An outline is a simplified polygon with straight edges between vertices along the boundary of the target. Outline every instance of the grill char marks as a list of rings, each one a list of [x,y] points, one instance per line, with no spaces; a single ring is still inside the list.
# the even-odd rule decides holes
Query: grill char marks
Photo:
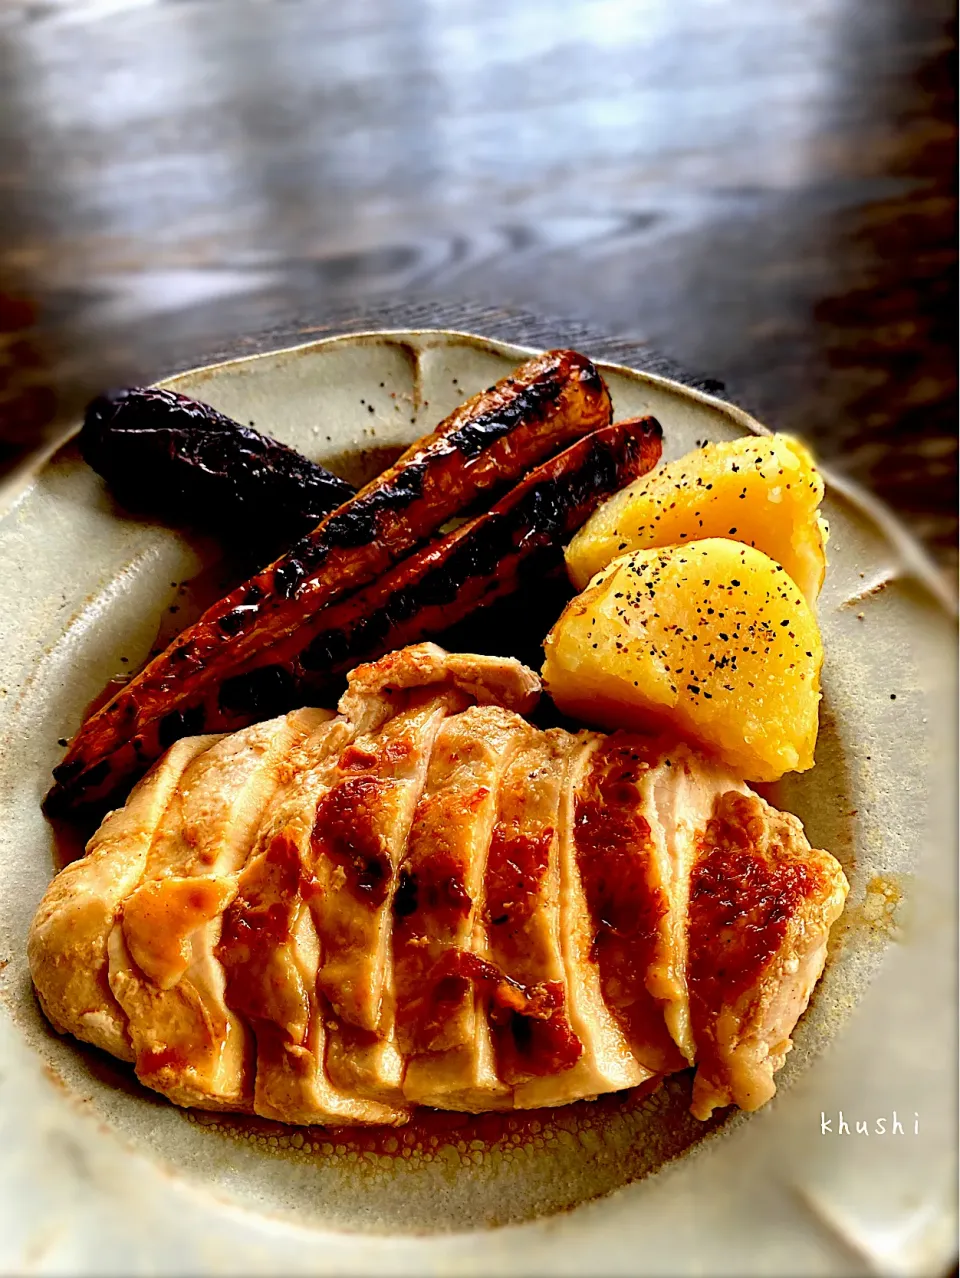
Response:
[[[213,606],[83,726],[55,775],[58,784],[47,800],[52,809],[68,807],[84,793],[101,797],[150,756],[158,741],[151,729],[158,719],[167,718],[167,736],[175,729],[170,712],[206,703],[225,682],[312,619],[320,609],[378,577],[481,495],[509,483],[571,441],[609,424],[612,404],[602,381],[580,375],[594,366],[574,351],[555,351],[533,359],[497,385],[470,400],[357,495],[320,523],[295,549]],[[220,622],[244,606],[242,627],[225,634]],[[92,783],[93,770],[108,760],[107,773]],[[139,753],[123,749],[135,737],[142,738]]]
[[[301,578],[310,570],[319,566],[332,548],[355,549],[367,545],[379,535],[385,515],[402,511],[423,497],[425,480],[428,470],[428,462],[412,460],[392,480],[365,492],[354,501],[347,503],[326,522],[323,542],[317,543],[309,540],[295,551],[291,562],[300,564],[304,571]],[[298,583],[290,597],[300,588]]]
[[[660,456],[660,428],[651,418],[615,424],[588,437],[533,471],[487,512],[402,562],[375,583],[321,614],[299,651],[280,651],[279,661],[290,661],[301,684],[314,687],[358,658],[373,659],[386,648],[406,645],[441,633],[476,609],[515,592],[526,577],[540,577],[562,563],[562,543],[586,520],[603,498],[650,469]]]
[[[275,555],[316,526],[320,519],[351,497],[355,490],[343,480],[279,442],[233,420],[208,405],[169,390],[152,387],[127,389],[95,399],[88,407],[78,441],[83,458],[104,477],[120,500],[134,509],[160,513],[247,542]]]
[[[536,380],[526,383],[521,379],[508,379],[514,393],[492,408],[468,418],[451,430],[447,438],[449,443],[468,459],[473,460],[496,442],[509,434],[527,416],[541,416],[556,404],[565,388],[567,370],[556,366]],[[595,394],[602,395],[605,389],[599,376],[587,360],[580,366],[592,368],[595,376],[586,383]],[[492,395],[500,388],[507,389],[502,382],[487,392]]]
[[[653,1080],[689,1060],[697,1065],[692,1108],[698,1118],[731,1101],[752,1109],[773,1093],[772,1077],[822,967],[829,928],[842,907],[847,884],[836,860],[809,847],[795,818],[774,811],[721,767],[680,744],[623,733],[540,731],[520,716],[535,705],[538,680],[515,661],[460,655],[424,643],[354,670],[337,717],[304,710],[224,738],[178,743],[95,837],[90,854],[55,879],[31,929],[28,954],[41,1002],[57,1026],[135,1061],[142,1080],[180,1104],[246,1110],[291,1123],[401,1124],[415,1103],[473,1111],[561,1104]]]

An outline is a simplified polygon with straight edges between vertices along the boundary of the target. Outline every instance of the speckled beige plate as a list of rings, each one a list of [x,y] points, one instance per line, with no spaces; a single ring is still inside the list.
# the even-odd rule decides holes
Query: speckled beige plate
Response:
[[[106,679],[143,660],[181,583],[205,566],[197,548],[172,530],[123,515],[70,444],[8,486],[0,502],[0,567],[7,604],[0,618],[0,928],[0,1203],[0,1269],[46,1273],[709,1274],[926,1273],[946,1266],[955,1243],[956,1061],[955,634],[935,576],[908,537],[870,501],[834,482],[827,491],[831,562],[820,610],[827,652],[817,769],[780,785],[779,801],[804,818],[811,840],[836,852],[853,883],[849,909],[771,1106],[703,1127],[686,1116],[689,1080],[682,1076],[641,1104],[581,1106],[484,1139],[467,1124],[396,1148],[263,1124],[217,1124],[182,1112],[138,1086],[126,1068],[49,1031],[32,998],[24,954],[26,928],[52,871],[54,839],[38,808],[60,747]],[[431,427],[460,400],[513,368],[529,352],[462,334],[422,331],[345,337],[183,374],[169,382],[335,466],[362,469]],[[764,429],[735,408],[683,387],[622,368],[603,366],[620,416],[651,410],[663,423],[668,458],[693,444]]]

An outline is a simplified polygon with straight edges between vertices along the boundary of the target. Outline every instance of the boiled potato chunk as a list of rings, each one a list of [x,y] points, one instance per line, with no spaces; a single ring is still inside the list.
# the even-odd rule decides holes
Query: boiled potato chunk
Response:
[[[568,572],[577,589],[583,589],[598,571],[625,551],[684,543],[711,537],[729,538],[759,548],[785,568],[812,605],[817,597],[825,575],[825,528],[817,513],[825,489],[808,450],[796,440],[780,434],[769,437],[746,436],[730,442],[708,444],[634,482],[603,504],[570,543],[566,553]]]
[[[727,539],[711,538],[684,546],[638,551],[614,560],[565,610],[545,641],[544,683],[558,707],[572,717],[605,728],[669,729],[699,744],[734,768],[745,780],[772,781],[787,772],[811,768],[816,744],[822,647],[816,617],[786,570],[761,551]]]

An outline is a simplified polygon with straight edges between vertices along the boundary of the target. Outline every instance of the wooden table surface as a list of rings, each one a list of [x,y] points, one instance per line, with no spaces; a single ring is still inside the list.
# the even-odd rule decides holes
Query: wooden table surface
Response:
[[[953,577],[956,550],[954,5],[951,0],[360,0],[4,0],[0,17],[0,461],[8,468],[102,385],[146,379],[217,353],[369,322],[453,323],[534,342],[563,336],[644,363],[654,348],[695,377],[712,378],[770,425],[806,435],[821,455],[888,501]]]

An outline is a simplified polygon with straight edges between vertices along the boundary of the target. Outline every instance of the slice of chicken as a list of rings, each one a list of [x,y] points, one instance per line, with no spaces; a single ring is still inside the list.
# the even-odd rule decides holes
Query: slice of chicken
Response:
[[[655,1076],[637,1060],[617,1019],[604,1000],[602,984],[594,953],[595,933],[580,868],[589,852],[589,828],[581,792],[589,787],[598,752],[603,749],[606,739],[598,734],[584,733],[569,763],[561,800],[560,881],[560,926],[567,983],[569,1014],[572,1029],[583,1045],[582,1056],[563,1079],[570,1090],[570,1098],[596,1095],[635,1086]]]
[[[214,736],[202,736],[178,741],[134,788],[124,807],[110,813],[90,840],[84,857],[65,867],[50,884],[29,930],[28,957],[31,974],[43,1011],[57,1030],[68,1032],[124,1060],[133,1060],[135,1055],[127,1027],[127,1017],[109,987],[107,944],[123,901],[141,880],[155,831],[188,765],[221,738]]]
[[[572,1098],[565,1090],[563,1076],[580,1058],[584,1047],[571,1028],[567,1008],[567,985],[560,938],[559,836],[561,795],[568,757],[580,747],[570,734],[556,729],[535,735],[515,757],[503,777],[487,867],[482,916],[488,959],[500,979],[491,983],[489,1013],[498,1075],[514,1089],[513,1106],[520,1109],[547,1103],[541,1098],[549,1093],[553,1103]]]
[[[672,766],[659,741],[633,734],[616,731],[595,750],[577,793],[575,825],[576,861],[593,939],[590,957],[595,964],[604,1002],[618,1023],[636,1060],[653,1073],[668,1073],[683,1068],[687,1062],[671,1036],[664,1017],[662,973],[672,965],[671,890],[671,862],[665,846],[669,837],[659,818],[654,797],[658,775]]]
[[[312,867],[319,888],[310,900],[321,951],[318,983],[333,1012],[327,1040],[326,1069],[333,1085],[373,1098],[402,1104],[403,1060],[395,1043],[391,912],[399,863],[403,857],[437,733],[446,714],[464,708],[462,696],[451,689],[436,697],[430,688],[415,692],[407,709],[388,720],[378,733],[361,736],[341,754],[331,787],[318,803],[311,839]]]
[[[792,1046],[790,1034],[808,1001],[825,962],[829,929],[842,910],[849,885],[833,856],[810,848],[797,817],[774,810],[756,795],[731,791],[719,797],[701,838],[690,886],[688,975],[692,1030],[696,1045],[697,1068],[691,1109],[694,1116],[706,1120],[715,1108],[733,1103],[748,1111],[757,1109],[775,1094],[774,1075]]]
[[[236,893],[237,875],[247,859],[268,802],[282,781],[289,755],[299,742],[332,717],[328,711],[302,709],[223,738],[195,759],[184,771],[149,849],[143,882],[126,898],[108,944],[110,988],[127,1015],[138,1077],[180,1104],[232,1109],[249,1108],[252,1101],[251,1045],[245,1024],[224,1003],[224,972],[214,955],[224,909]]]
[[[226,913],[219,952],[228,976],[227,997],[232,1006],[244,1016],[256,1035],[257,1065],[254,1110],[264,1116],[291,1123],[391,1124],[405,1121],[406,1112],[345,1093],[332,1085],[324,1069],[327,1007],[315,989],[320,949],[306,896],[312,884],[305,874],[303,845],[287,831],[281,831],[247,866],[241,878],[241,892]]]
[[[689,1065],[695,1063],[696,1049],[691,1023],[688,990],[688,919],[690,882],[701,839],[719,796],[729,791],[751,793],[726,765],[706,757],[682,743],[662,741],[652,748],[662,751],[653,776],[653,805],[657,815],[664,860],[662,878],[669,901],[669,910],[663,922],[666,942],[659,960],[648,973],[648,989],[663,1002],[665,1021],[672,1037]]]
[[[534,730],[515,714],[496,706],[477,706],[445,720],[436,739],[423,795],[417,807],[395,898],[393,936],[397,1042],[407,1061],[403,1090],[409,1102],[469,1110],[494,1108],[509,1103],[510,1089],[498,1078],[485,1010],[485,993],[477,984],[477,923],[486,861],[496,813],[498,785],[515,752],[530,740]]]

